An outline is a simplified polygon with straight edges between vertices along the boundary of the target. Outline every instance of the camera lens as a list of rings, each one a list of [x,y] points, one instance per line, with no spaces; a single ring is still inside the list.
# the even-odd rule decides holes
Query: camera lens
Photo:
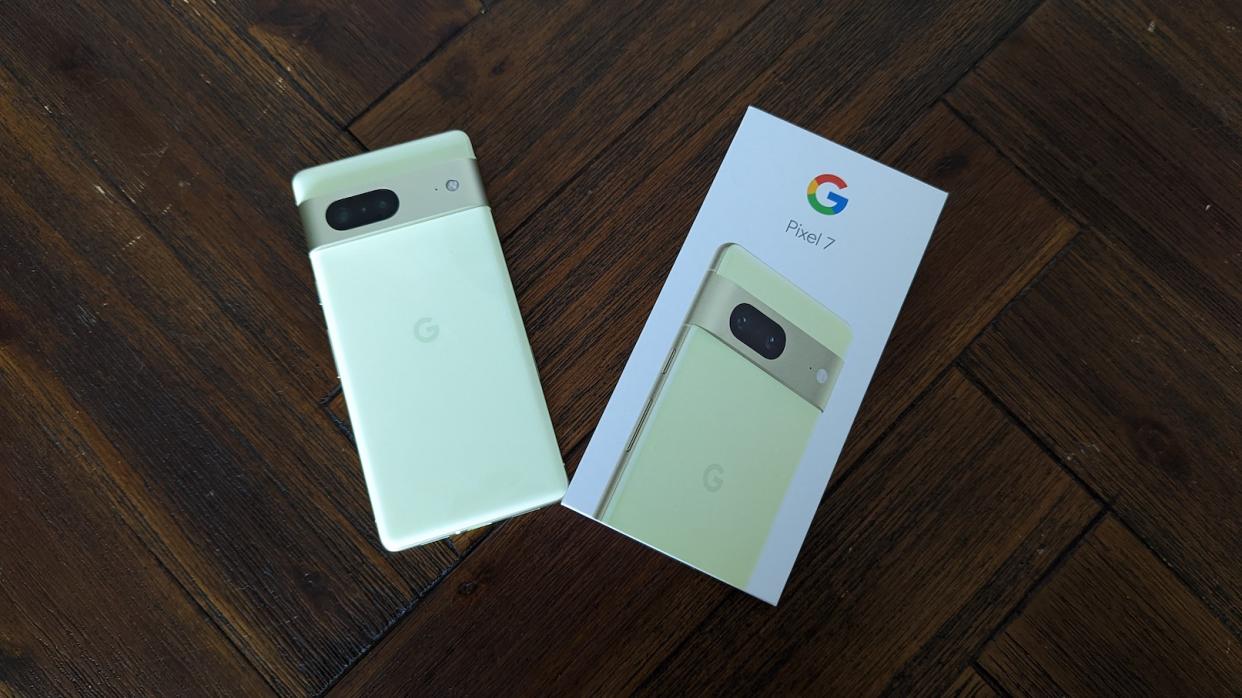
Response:
[[[779,357],[785,348],[786,334],[782,327],[774,320],[748,303],[742,303],[734,307],[730,317],[730,329],[733,335],[747,346],[765,358],[770,360]]]
[[[346,207],[341,207],[334,210],[330,210],[328,214],[328,221],[331,226],[336,229],[344,229],[349,227],[349,223],[352,216],[352,211]]]
[[[399,201],[395,193],[387,189],[379,189],[332,202],[325,212],[325,220],[334,230],[346,230],[372,224],[392,217],[399,207]]]

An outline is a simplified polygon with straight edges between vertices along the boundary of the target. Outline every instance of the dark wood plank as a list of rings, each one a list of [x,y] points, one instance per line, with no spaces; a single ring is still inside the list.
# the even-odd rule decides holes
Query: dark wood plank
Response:
[[[1063,547],[1084,528],[1097,509],[1091,499],[962,377],[951,373],[828,500],[781,606],[777,609],[734,591],[561,508],[499,529],[434,592],[419,613],[405,621],[338,686],[341,695],[364,695],[378,690],[407,691],[417,687],[434,692],[558,691],[615,694],[642,687],[667,693],[769,690],[851,694],[872,693],[886,686],[949,686],[966,660]],[[482,661],[488,672],[469,671]]]
[[[1242,4],[1228,0],[1195,0],[1177,3],[1054,0],[1044,4],[1012,38],[1004,43],[949,97],[952,104],[1085,223],[1112,229],[1152,269],[1177,269],[1175,284],[1190,289],[1212,286],[1221,300],[1242,301],[1242,274],[1238,274],[1238,231],[1242,224],[1242,192],[1237,185],[1242,168]],[[1224,323],[1236,318],[1231,309],[1209,299],[1202,308]]]
[[[483,12],[481,0],[425,0],[415,3],[392,0],[366,0],[344,4],[320,0],[265,0],[259,3],[217,2],[180,8],[186,14],[212,13],[241,36],[250,37],[283,68],[289,78],[302,86],[338,122],[345,123],[357,116],[386,91],[406,77],[406,73]]]
[[[351,131],[372,149],[455,127],[471,134],[499,229],[505,235],[522,221],[750,19],[767,0],[744,0],[723,5],[690,0],[645,0],[635,3],[608,3],[576,0],[561,4],[505,2],[495,6],[404,83],[352,125]],[[790,42],[795,35],[788,31],[780,40]]]
[[[375,539],[355,451],[338,437],[314,401],[332,366],[284,179],[299,160],[345,153],[342,138],[293,94],[265,94],[278,78],[267,61],[193,32],[163,5],[61,5],[51,14],[31,8],[19,21],[1,21],[0,149],[5,153],[6,179],[0,184],[3,298],[11,313],[7,334],[23,376],[45,376],[58,397],[54,407],[105,457],[102,497],[110,497],[149,549],[270,682],[283,692],[303,693],[321,689],[455,560],[447,545],[430,546],[401,556],[386,556]],[[13,432],[19,443],[39,443],[42,433]],[[280,120],[262,115],[279,106]]]
[[[1022,300],[970,349],[963,364],[1040,436],[1061,458],[1111,505],[1236,631],[1242,628],[1242,539],[1237,501],[1242,490],[1242,473],[1237,468],[1242,439],[1238,415],[1242,410],[1242,338],[1238,333],[1242,309],[1207,290],[1193,296],[1165,281],[1176,269],[1149,270],[1108,231],[1089,231]],[[1203,307],[1207,302],[1233,308],[1236,320],[1230,325],[1217,324]]]
[[[970,366],[1077,472],[1115,506],[1119,514],[1242,636],[1242,524],[1236,504],[1242,485],[1237,465],[1242,443],[1239,325],[1242,321],[1242,280],[1238,242],[1242,208],[1242,131],[1238,117],[1242,95],[1242,7],[1236,2],[1108,3],[1049,1],[949,97],[951,103],[1104,239],[1088,242],[971,353]]]
[[[965,670],[944,693],[945,696],[951,696],[955,698],[996,698],[998,694],[980,675],[974,668],[970,667]]]
[[[1015,619],[983,651],[979,663],[1013,695],[1222,696],[1242,694],[1242,642],[1232,635],[1147,548],[1115,519],[1109,516],[1089,535]]]
[[[810,533],[801,561],[776,613],[739,593],[728,597],[648,682],[648,686],[675,693],[691,690],[753,692],[760,689],[777,694],[874,695],[883,690],[897,694],[941,690],[953,683],[961,667],[1065,547],[1085,528],[1098,509],[1093,500],[955,370],[939,383],[828,498]]]
[[[717,601],[722,589],[713,580],[557,505],[499,525],[427,598],[352,669],[332,691],[332,695],[359,695],[429,693],[547,694],[558,689],[576,694],[612,695],[632,686],[657,664]]]
[[[356,447],[356,443],[341,385],[338,383],[320,403],[325,412],[341,434],[351,445]]]
[[[303,240],[289,188],[289,178],[298,168],[356,153],[358,148],[299,97],[278,69],[223,29],[214,32],[206,18],[177,4],[121,3],[61,3],[50,14],[42,4],[6,3],[0,29],[0,57],[17,85],[37,106],[28,116],[51,121],[69,143],[61,148],[93,163],[98,171],[87,191],[117,189],[116,203],[134,208],[160,234],[160,241],[211,296],[216,307],[263,349],[263,364],[276,367],[306,399],[314,399],[334,372]]]
[[[14,365],[22,360],[10,334],[16,315],[5,298],[0,297],[0,475],[5,502],[0,508],[0,695],[79,695],[105,692],[128,695],[269,694],[271,689],[153,557],[100,492],[107,490],[104,461],[116,454],[85,437],[66,421],[57,404],[44,396],[55,384],[54,377],[18,371]],[[12,280],[0,272],[6,284]]]
[[[941,104],[884,154],[884,161],[911,175],[951,193],[891,335],[841,457],[843,463],[855,462],[882,432],[1033,278],[1076,233],[1074,225],[1054,208],[1008,163]],[[846,471],[838,467],[834,479]]]
[[[916,9],[874,2],[838,6],[830,13],[781,5],[767,9],[736,38],[711,57],[671,95],[504,242],[505,249],[541,371],[554,424],[563,445],[577,443],[596,422],[702,200],[703,189],[684,185],[712,177],[747,105],[752,103],[869,155],[884,156],[995,40],[1021,18],[1021,6],[1000,2],[983,12],[947,2],[920,4]],[[1038,241],[1019,243],[1037,259],[1047,254],[1065,234],[1053,218],[1022,224]],[[817,65],[827,56],[839,57],[831,91],[801,76],[807,65]],[[996,282],[997,291],[1015,291],[1029,272],[1014,257],[1004,257],[1004,271],[1016,279]],[[893,154],[907,153],[911,165],[935,171],[934,159],[907,144]],[[950,124],[943,135],[959,140],[945,145],[939,157],[953,157],[963,136]],[[1000,185],[1029,203],[1033,193],[1017,185],[1011,174]],[[947,183],[965,185],[973,175],[944,171],[939,177]],[[968,336],[973,325],[968,321],[941,327]],[[990,209],[996,219],[1012,202],[1004,200]],[[609,192],[614,205],[600,206],[600,192]],[[778,59],[766,68],[757,60],[775,53]],[[1026,205],[1036,212],[1043,210],[1037,201]],[[991,281],[969,282],[985,289]]]

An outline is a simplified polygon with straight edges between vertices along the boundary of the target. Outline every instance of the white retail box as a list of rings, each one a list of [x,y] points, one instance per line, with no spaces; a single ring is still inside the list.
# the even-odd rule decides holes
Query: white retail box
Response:
[[[565,505],[765,601],[776,604],[819,503],[946,198],[945,193],[753,107],[747,111],[623,371],[563,501]]]

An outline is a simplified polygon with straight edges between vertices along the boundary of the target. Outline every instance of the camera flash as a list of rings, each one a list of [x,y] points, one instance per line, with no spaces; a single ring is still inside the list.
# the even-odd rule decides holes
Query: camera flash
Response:
[[[828,379],[828,372],[825,368],[820,368],[816,373],[816,379],[818,383],[822,385],[827,383]]]
[[[446,181],[445,186],[448,191],[454,191],[458,190],[459,186],[459,182],[454,179],[450,179]]]

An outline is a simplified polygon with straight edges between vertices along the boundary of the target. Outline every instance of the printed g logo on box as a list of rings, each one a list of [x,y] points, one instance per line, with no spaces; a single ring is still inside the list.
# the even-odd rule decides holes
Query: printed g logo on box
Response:
[[[818,195],[818,191],[822,185],[829,185],[838,189],[844,189],[848,186],[843,179],[835,175],[824,173],[812,179],[808,187],[807,196],[810,206],[819,213],[827,215],[835,215],[841,213],[846,207],[849,199],[833,191],[828,191],[824,198],[828,201],[828,206],[821,202]]]

